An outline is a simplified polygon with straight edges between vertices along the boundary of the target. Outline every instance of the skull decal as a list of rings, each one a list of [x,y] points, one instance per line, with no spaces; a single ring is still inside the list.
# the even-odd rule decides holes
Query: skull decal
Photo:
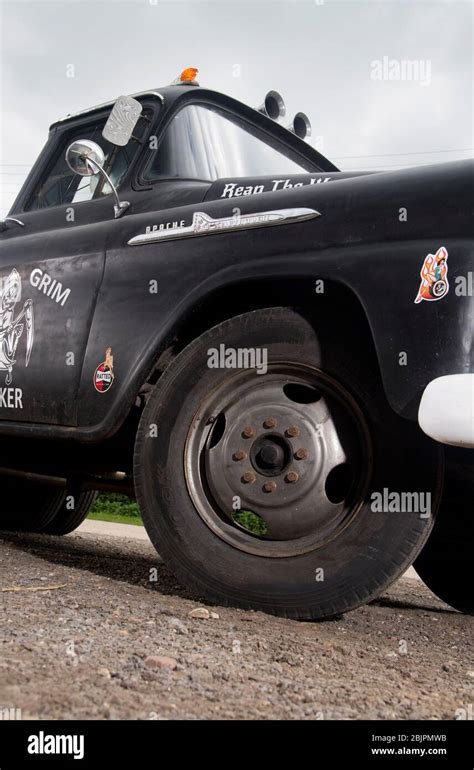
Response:
[[[13,368],[16,362],[17,349],[23,335],[26,331],[26,343],[25,366],[28,366],[34,341],[34,323],[33,304],[31,299],[26,299],[21,310],[15,318],[16,305],[21,301],[21,278],[17,270],[13,269],[0,287],[0,371],[6,371],[5,385],[11,385],[13,378]]]

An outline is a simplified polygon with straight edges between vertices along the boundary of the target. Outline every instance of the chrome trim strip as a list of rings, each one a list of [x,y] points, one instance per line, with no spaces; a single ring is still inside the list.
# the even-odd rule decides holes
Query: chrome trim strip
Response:
[[[194,212],[191,226],[168,228],[170,229],[155,229],[147,228],[147,232],[133,237],[128,241],[128,245],[133,246],[148,244],[168,240],[206,235],[221,232],[229,232],[266,226],[286,224],[297,221],[304,221],[321,216],[320,212],[307,208],[292,208],[288,209],[281,209],[220,218],[215,219],[203,212]]]
[[[75,113],[66,115],[64,118],[61,118],[51,124],[50,128],[60,123],[80,117],[92,112],[108,107],[112,107],[115,103],[116,99],[112,101],[105,102]],[[163,104],[165,100],[163,95],[156,91],[144,91],[131,94],[133,98],[150,96],[159,99]]]

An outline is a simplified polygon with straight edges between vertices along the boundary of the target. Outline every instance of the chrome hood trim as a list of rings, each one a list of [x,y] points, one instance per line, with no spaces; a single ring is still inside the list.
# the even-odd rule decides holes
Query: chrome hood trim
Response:
[[[161,241],[195,236],[199,236],[222,232],[230,232],[245,229],[284,224],[303,221],[321,216],[320,212],[309,208],[290,208],[236,215],[215,219],[203,212],[194,212],[191,226],[181,226],[165,229],[158,226],[148,227],[145,233],[133,237],[128,241],[128,245],[134,246],[153,243]]]

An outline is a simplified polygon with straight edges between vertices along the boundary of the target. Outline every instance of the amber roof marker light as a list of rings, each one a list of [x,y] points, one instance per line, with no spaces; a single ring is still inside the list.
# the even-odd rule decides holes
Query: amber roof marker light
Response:
[[[196,77],[199,71],[196,67],[189,67],[184,69],[181,73],[172,83],[172,85],[194,85],[198,86],[199,84],[196,79]]]

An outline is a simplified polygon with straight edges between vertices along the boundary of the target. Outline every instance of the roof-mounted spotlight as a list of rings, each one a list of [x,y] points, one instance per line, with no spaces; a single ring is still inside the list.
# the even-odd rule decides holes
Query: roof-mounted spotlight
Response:
[[[286,109],[284,101],[282,97],[278,92],[271,90],[266,95],[263,104],[258,109],[259,112],[267,116],[273,120],[277,120],[286,114]]]
[[[300,138],[303,139],[311,135],[311,123],[307,115],[303,112],[298,112],[294,117],[293,122],[286,128]]]

